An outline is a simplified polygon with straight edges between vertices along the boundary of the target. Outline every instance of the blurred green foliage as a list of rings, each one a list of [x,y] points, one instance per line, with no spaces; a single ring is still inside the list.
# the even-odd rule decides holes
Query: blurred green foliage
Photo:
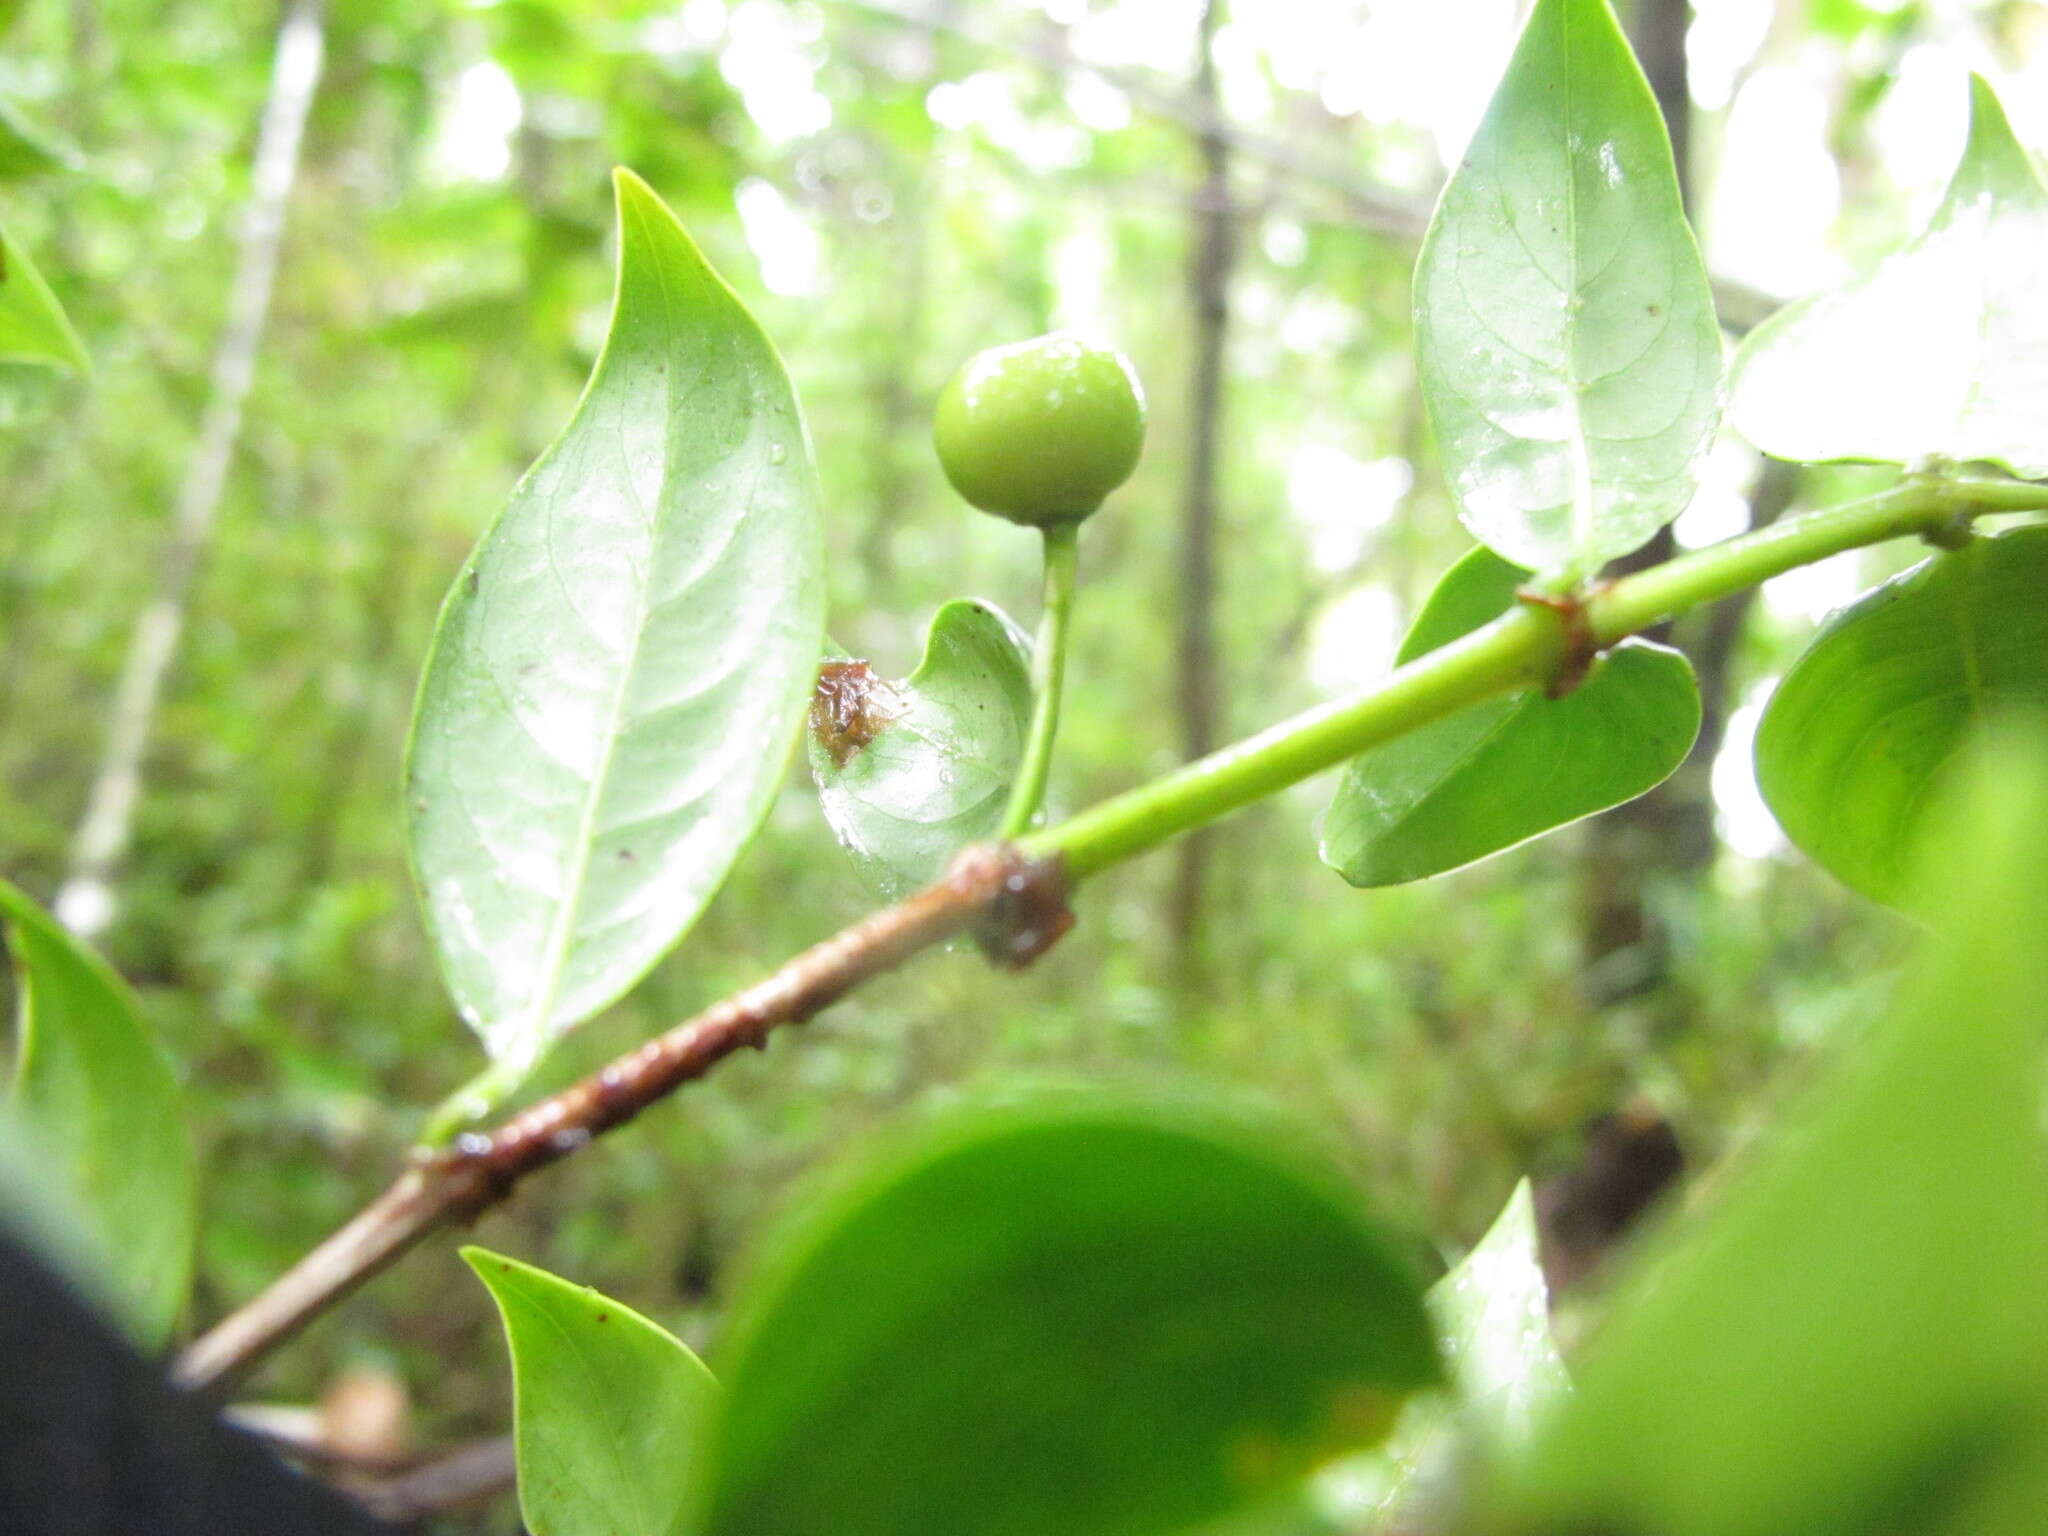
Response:
[[[156,741],[109,953],[168,1042],[192,1100],[207,1190],[197,1309],[209,1318],[253,1291],[381,1186],[429,1106],[480,1064],[435,975],[404,866],[398,776],[404,729],[435,606],[470,544],[571,410],[604,325],[609,170],[628,163],[670,203],[776,340],[805,404],[825,480],[834,638],[889,677],[909,671],[933,608],[967,593],[1034,615],[1036,537],[966,512],[931,461],[926,424],[939,384],[974,349],[1070,323],[1101,327],[1136,359],[1153,397],[1147,457],[1091,538],[1053,804],[1073,808],[1173,763],[1175,558],[1192,342],[1183,270],[1196,172],[1172,37],[1130,93],[1070,62],[1057,23],[1026,7],[959,7],[956,27],[906,25],[878,6],[804,0],[508,0],[468,6],[337,0],[256,390]],[[729,1258],[820,1152],[911,1102],[940,1101],[992,1076],[1048,1068],[1146,1084],[1179,1073],[1261,1092],[1317,1126],[1381,1211],[1448,1246],[1476,1238],[1521,1176],[1569,1161],[1590,1118],[1647,1095],[1702,1153],[1745,1134],[1767,1079],[1884,996],[1907,929],[1794,859],[1727,854],[1652,882],[1671,951],[1653,985],[1621,997],[1582,964],[1582,914],[1594,895],[1578,828],[1430,884],[1362,894],[1315,859],[1319,783],[1246,813],[1221,834],[1198,966],[1167,929],[1169,859],[1119,869],[1084,891],[1078,930],[1027,976],[996,980],[968,952],[932,958],[681,1096],[484,1219],[479,1240],[624,1297],[695,1344],[716,1325]],[[44,898],[57,886],[132,624],[156,584],[171,503],[204,399],[277,16],[255,0],[78,0],[11,7],[0,70],[0,213],[62,298],[95,363],[92,380],[0,372],[0,873]],[[1234,736],[1386,660],[1329,621],[1361,592],[1384,594],[1393,636],[1466,543],[1437,475],[1413,392],[1407,233],[1366,227],[1333,164],[1422,199],[1442,171],[1424,134],[1328,106],[1255,61],[1269,101],[1259,143],[1236,156],[1239,232],[1224,448],[1219,692]],[[538,1086],[568,1080],[865,910],[870,897],[835,845],[799,767],[758,842],[698,929],[634,996],[569,1041]],[[429,1437],[500,1428],[506,1389],[487,1304],[444,1244],[365,1292],[266,1373],[266,1393],[310,1397],[352,1358],[385,1360],[419,1393]],[[1923,8],[1827,2],[1773,32],[1762,57],[1829,70],[1834,146],[1847,169],[1842,247],[1869,250],[1905,229],[1905,192],[1878,173],[1867,129],[1902,51],[1929,35]],[[1415,480],[1384,523],[1327,526],[1304,511],[1303,449],[1409,464]],[[1782,666],[1812,627],[1795,606],[1763,604],[1741,632],[1726,702]],[[791,59],[827,111],[801,131],[765,130],[759,59]],[[2042,6],[1980,7],[1987,47],[2023,49]],[[968,82],[1002,108],[969,117],[934,90]],[[1129,111],[1075,115],[1081,80]],[[1811,477],[1805,495],[1829,500],[1862,471]],[[516,127],[487,131],[508,83],[522,108]],[[1873,579],[1911,556],[1857,557]]]

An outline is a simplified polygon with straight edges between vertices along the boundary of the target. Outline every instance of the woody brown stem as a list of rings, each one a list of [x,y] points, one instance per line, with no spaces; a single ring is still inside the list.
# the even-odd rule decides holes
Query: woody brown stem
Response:
[[[220,1391],[237,1380],[316,1317],[450,1221],[471,1219],[506,1197],[521,1178],[582,1148],[744,1046],[762,1046],[772,1028],[807,1020],[865,980],[969,929],[997,963],[1025,964],[1064,931],[1067,922],[1058,860],[1030,861],[1008,844],[967,848],[938,882],[798,955],[764,980],[714,1005],[561,1092],[528,1108],[494,1130],[461,1135],[450,1147],[421,1157],[384,1194],[264,1291],[191,1345],[174,1365],[174,1379],[187,1390]]]

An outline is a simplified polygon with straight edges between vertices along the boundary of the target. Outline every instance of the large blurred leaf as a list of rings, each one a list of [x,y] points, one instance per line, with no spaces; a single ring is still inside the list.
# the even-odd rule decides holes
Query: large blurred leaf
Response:
[[[1604,0],[1538,0],[1478,133],[1442,195],[1418,262],[1415,300],[1422,385],[1448,475],[1468,528],[1501,556],[1541,571],[1583,575],[1640,545],[1687,506],[1718,415],[1722,348],[1704,269],[1684,217],[1663,118]]]
[[[1644,793],[1678,768],[1698,732],[1701,704],[1690,664],[1675,650],[1631,639],[1596,661],[1579,687],[1557,700],[1532,692],[1480,704],[1359,755],[1347,768],[1322,826],[1321,857],[1355,886],[1383,886],[1443,873]],[[1477,629],[1509,608],[1528,573],[1483,548],[1471,551],[1446,573],[1406,636],[1396,660],[1403,664]]]
[[[0,230],[0,361],[43,363],[86,373],[91,366],[84,347],[44,279],[21,247],[10,237]]]
[[[1752,333],[1735,363],[1732,416],[1742,433],[1767,453],[1794,460],[1867,459],[1904,463],[1928,456],[1999,463],[2028,478],[2048,474],[2048,286],[2043,283],[2043,251],[2048,249],[2048,196],[1988,83],[1974,78],[1969,142],[1954,180],[1926,232],[1857,284],[1785,309]]]
[[[879,681],[863,661],[827,661],[812,705],[809,759],[828,823],[885,895],[894,896],[937,877],[955,850],[996,832],[1023,750],[1033,702],[1027,640],[1001,612],[987,603],[963,600],[945,604],[930,623],[922,662],[911,676],[893,685]]]
[[[1276,1486],[1333,1450],[1378,1439],[1404,1396],[1438,1376],[1419,1288],[1343,1189],[1273,1153],[1264,1139],[1214,1122],[1093,1099],[962,1113],[813,1210],[745,1290],[723,1371],[728,1390],[705,1507],[707,1535],[864,1536],[921,1531],[960,1536],[1131,1536],[1186,1527]]]
[[[185,1122],[181,1092],[163,1050],[119,976],[15,887],[0,880],[0,918],[18,975],[20,1040],[12,1109],[22,1128],[22,1145],[38,1174],[55,1182],[44,1194],[86,1235],[124,1319],[145,1349],[164,1344],[184,1307],[191,1280],[198,1202],[196,1159]]]
[[[619,283],[609,338],[572,423],[521,483],[460,574],[447,600],[422,684],[409,763],[412,847],[426,908],[451,990],[495,1057],[515,1075],[561,1032],[623,994],[694,921],[756,829],[786,770],[822,643],[822,552],[817,487],[795,397],[771,344],[653,193],[625,172],[618,175]]]
[[[2048,527],[2029,527],[1982,539],[1919,564],[1836,615],[1779,684],[1759,725],[1755,750],[1759,788],[1791,840],[1845,883],[1877,900],[1897,901],[1930,793],[1972,731],[2002,710],[2020,706],[2048,707]]]
[[[592,1290],[480,1248],[467,1247],[462,1254],[491,1291],[503,1318],[514,1370],[516,1447],[521,1511],[531,1536],[668,1536],[685,1531],[686,1492],[707,1415],[718,1386],[698,1357],[658,1325]]]
[[[1942,926],[1887,1021],[1841,1046],[1833,1066],[1718,1186],[1716,1202],[1643,1263],[1575,1372],[1578,1386],[1505,1500],[1513,1530],[1653,1531],[1662,1536],[1831,1536],[1944,1528],[1939,1516],[2038,1422],[2048,1374],[2048,1198],[2041,1137],[2043,1000],[2048,994],[2048,739],[2032,732],[1967,781],[1966,809],[1928,842],[1934,878],[1925,902]]]

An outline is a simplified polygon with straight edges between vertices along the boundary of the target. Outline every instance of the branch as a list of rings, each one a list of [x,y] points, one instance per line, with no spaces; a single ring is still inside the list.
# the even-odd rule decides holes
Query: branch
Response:
[[[1603,649],[1661,620],[1836,553],[1906,535],[1945,539],[1977,515],[2048,509],[2048,485],[2005,480],[1944,481],[1912,475],[1893,490],[1747,534],[1606,585],[1556,611],[1530,602],[1348,696],[1316,708],[1013,844],[969,848],[939,882],[806,951],[770,975],[493,1130],[460,1136],[449,1150],[424,1156],[371,1205],[253,1300],[194,1343],[176,1363],[173,1377],[188,1389],[216,1390],[236,1380],[313,1319],[445,1224],[473,1217],[499,1201],[525,1176],[586,1146],[745,1044],[759,1046],[778,1025],[805,1021],[865,981],[927,948],[969,931],[995,962],[1014,969],[1031,963],[1072,924],[1064,899],[1072,883],[1253,803],[1364,751],[1487,698],[1548,683],[1568,658],[1568,634]]]
[[[807,950],[767,977],[611,1063],[599,1072],[518,1114],[490,1133],[464,1133],[445,1151],[422,1155],[390,1188],[256,1298],[192,1344],[176,1362],[173,1379],[186,1389],[216,1392],[238,1380],[280,1344],[446,1223],[473,1218],[506,1197],[518,1181],[614,1129],[743,1045],[759,1048],[778,1025],[803,1022],[861,983],[970,928],[998,964],[1027,965],[1068,925],[1057,861],[1026,862],[1010,847],[975,847],[962,853],[942,880]]]
[[[516,1445],[509,1435],[456,1449],[393,1474],[381,1476],[346,1475],[333,1478],[333,1483],[379,1518],[404,1526],[434,1516],[474,1508],[511,1490],[516,1483]]]

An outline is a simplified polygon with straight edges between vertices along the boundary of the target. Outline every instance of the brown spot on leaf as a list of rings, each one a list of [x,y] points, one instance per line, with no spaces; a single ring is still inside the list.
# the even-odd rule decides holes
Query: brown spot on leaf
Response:
[[[821,664],[810,708],[809,721],[813,737],[839,768],[844,768],[859,751],[871,743],[901,712],[895,692],[862,660],[831,660]]]

